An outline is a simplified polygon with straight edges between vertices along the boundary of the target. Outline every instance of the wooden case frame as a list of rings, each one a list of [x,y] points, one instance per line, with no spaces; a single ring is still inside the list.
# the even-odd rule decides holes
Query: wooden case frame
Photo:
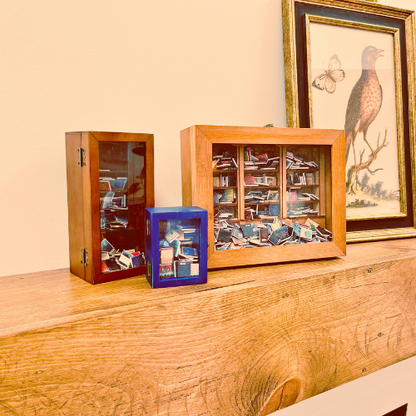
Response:
[[[208,269],[216,268],[303,260],[335,257],[345,255],[346,251],[345,189],[343,185],[345,181],[345,138],[343,130],[294,129],[290,128],[258,127],[231,127],[198,125],[186,129],[181,132],[182,184],[183,206],[198,206],[208,211]],[[248,249],[215,251],[214,246],[213,171],[212,165],[213,145],[222,143],[245,146],[267,144],[271,145],[288,146],[298,145],[305,146],[325,146],[327,153],[325,168],[322,177],[326,192],[324,221],[328,228],[332,229],[333,241],[314,244],[306,244],[252,248]]]
[[[82,132],[66,132],[67,186],[70,264],[70,272],[92,284],[101,283],[125,278],[145,273],[145,265],[124,270],[101,273],[101,240],[100,205],[99,142],[140,142],[145,144],[145,192],[143,212],[143,247],[145,247],[145,207],[154,207],[154,134],[106,132],[86,131]]]
[[[160,208],[146,208],[146,279],[153,288],[159,288],[201,284],[207,283],[207,231],[208,215],[207,211],[198,207],[164,207]],[[181,277],[174,276],[166,278],[160,277],[160,237],[159,230],[161,221],[199,221],[199,227],[196,227],[197,241],[197,246],[199,261],[199,273],[196,275]]]

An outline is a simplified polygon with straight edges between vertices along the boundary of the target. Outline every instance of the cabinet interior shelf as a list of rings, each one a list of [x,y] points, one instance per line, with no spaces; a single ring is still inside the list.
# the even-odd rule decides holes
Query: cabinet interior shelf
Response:
[[[280,189],[280,187],[278,186],[261,185],[245,185],[245,188],[259,188],[276,189]]]
[[[307,185],[303,184],[301,185],[287,185],[285,186],[289,189],[292,188],[290,189],[302,188],[315,187],[319,187],[319,184]]]
[[[135,227],[131,226],[126,227],[128,228],[121,228],[123,227],[112,229],[105,228],[101,229],[101,232],[103,235],[109,233],[113,234],[119,232],[124,232],[122,233],[128,232],[132,233],[136,231]]]
[[[258,173],[271,173],[279,171],[279,169],[248,169],[246,168],[245,167],[244,172],[249,173],[249,172]]]
[[[287,172],[302,172],[306,173],[311,172],[315,172],[319,171],[319,168],[310,168],[306,169],[298,168],[293,169],[289,168],[291,169],[286,169]]]
[[[126,177],[128,176],[128,171],[126,170],[110,170],[106,171],[100,170],[99,174],[100,178],[105,177],[113,176]]]
[[[294,201],[287,201],[287,204],[291,204],[308,203],[319,203],[319,200],[296,200]]]
[[[275,204],[279,204],[279,201],[263,201],[261,202],[245,202],[245,205],[266,205]]]

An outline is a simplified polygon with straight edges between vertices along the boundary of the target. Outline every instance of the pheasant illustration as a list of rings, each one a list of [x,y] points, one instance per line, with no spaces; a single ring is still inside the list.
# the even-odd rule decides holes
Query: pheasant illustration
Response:
[[[354,142],[358,133],[362,132],[364,140],[370,148],[371,153],[375,156],[375,152],[371,147],[366,137],[368,129],[371,124],[379,112],[382,104],[382,90],[375,68],[375,63],[378,58],[381,57],[382,49],[378,49],[373,46],[368,46],[363,50],[362,57],[362,72],[361,76],[353,88],[347,106],[345,121],[346,149],[346,157],[348,157],[351,144],[353,148],[354,164],[357,165],[355,146]]]

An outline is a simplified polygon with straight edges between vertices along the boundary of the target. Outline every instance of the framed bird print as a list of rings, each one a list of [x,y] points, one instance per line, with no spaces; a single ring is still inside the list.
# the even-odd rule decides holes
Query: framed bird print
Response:
[[[287,112],[287,122],[289,127],[332,128],[345,130],[346,144],[346,194],[347,242],[416,236],[416,221],[415,128],[415,63],[414,12],[353,0],[283,0],[284,41]]]

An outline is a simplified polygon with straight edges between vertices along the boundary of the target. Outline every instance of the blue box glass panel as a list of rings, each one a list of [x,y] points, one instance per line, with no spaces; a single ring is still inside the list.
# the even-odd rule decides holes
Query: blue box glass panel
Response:
[[[207,246],[208,211],[194,206],[186,207],[146,208],[146,277],[153,288],[158,288],[207,283]]]

